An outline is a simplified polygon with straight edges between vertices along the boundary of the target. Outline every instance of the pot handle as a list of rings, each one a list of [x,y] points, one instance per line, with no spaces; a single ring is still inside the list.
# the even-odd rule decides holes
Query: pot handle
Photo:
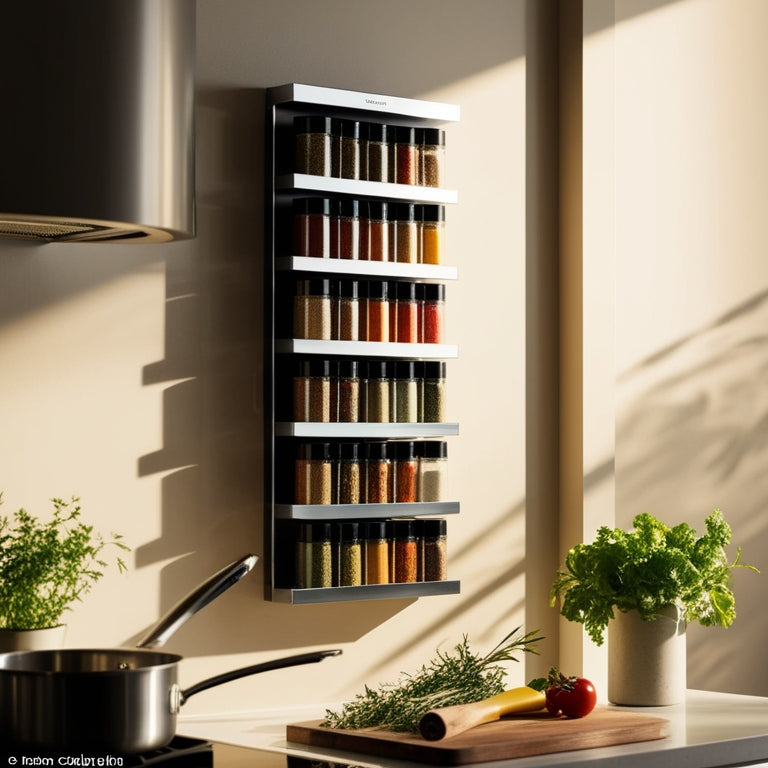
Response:
[[[266,662],[238,669],[209,678],[178,692],[178,705],[183,705],[189,697],[207,689],[254,674],[266,671],[321,661],[327,657],[341,655],[342,649],[325,650],[305,653]]]
[[[151,648],[161,646],[191,617],[236,583],[244,576],[251,571],[258,559],[256,555],[248,554],[225,567],[212,576],[176,604],[144,637],[136,646],[140,648]]]

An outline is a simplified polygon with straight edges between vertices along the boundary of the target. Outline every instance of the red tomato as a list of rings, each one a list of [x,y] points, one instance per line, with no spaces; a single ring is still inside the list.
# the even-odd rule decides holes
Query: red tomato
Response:
[[[559,686],[553,699],[553,704],[568,718],[580,718],[587,715],[594,709],[597,699],[595,687],[589,680],[579,677],[574,677]],[[549,694],[547,700],[547,709],[551,711],[549,705]]]

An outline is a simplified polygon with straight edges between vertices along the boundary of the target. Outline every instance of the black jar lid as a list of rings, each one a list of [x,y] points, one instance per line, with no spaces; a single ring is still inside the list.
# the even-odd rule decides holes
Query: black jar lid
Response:
[[[414,127],[402,126],[398,126],[395,130],[395,139],[396,143],[405,144],[416,144],[416,130]]]
[[[358,299],[359,294],[359,284],[357,280],[351,279],[342,279],[335,284],[335,295],[344,298]]]
[[[391,444],[394,446],[395,458],[398,460],[411,460],[416,458],[415,447],[414,441],[398,441]]]
[[[393,523],[393,531],[395,539],[411,539],[415,538],[414,531],[414,525],[412,520],[395,520]]]
[[[315,522],[307,525],[309,536],[308,541],[321,542],[331,541],[332,536],[332,527],[330,523],[324,522]]]
[[[447,365],[445,361],[424,361],[422,371],[425,379],[446,379],[446,373]]]
[[[385,442],[368,442],[366,445],[366,458],[370,461],[385,461],[390,458],[388,448],[388,444]]]
[[[329,360],[321,359],[314,359],[309,361],[305,360],[299,361],[296,366],[296,375],[302,377],[322,377],[326,378],[330,377],[331,364]]]
[[[396,292],[397,299],[403,301],[416,301],[417,288],[417,284],[412,282],[402,281],[397,283]]]
[[[386,361],[372,360],[367,363],[367,379],[386,380],[389,378],[390,370],[390,364]]]
[[[393,206],[394,208],[393,217],[395,221],[402,222],[415,222],[416,218],[416,205],[412,203],[398,203]]]
[[[395,366],[395,379],[411,379],[415,378],[415,370],[416,368],[415,361],[396,361]]]
[[[445,285],[441,283],[425,283],[423,286],[423,298],[427,301],[445,301]]]
[[[384,300],[388,299],[388,283],[385,281],[368,281],[367,286],[367,297],[370,299],[379,299]]]
[[[390,133],[389,139],[391,136],[391,127],[389,127],[385,124],[379,123],[367,123],[366,126],[368,140],[374,142],[387,142],[388,138],[388,133]]]
[[[421,220],[431,222],[445,222],[445,206],[441,205],[436,205],[426,204],[421,206]]]
[[[355,199],[344,199],[340,201],[339,212],[342,217],[355,218],[359,217],[360,202]]]
[[[368,521],[365,526],[365,535],[367,539],[387,539],[387,525],[386,521],[380,520]]]
[[[351,379],[358,379],[358,360],[340,360],[338,370],[340,378]]]
[[[424,128],[422,130],[421,143],[425,145],[436,145],[440,146],[445,145],[446,133],[444,129],[434,128]]]
[[[447,443],[444,441],[438,441],[428,440],[419,443],[419,456],[426,459],[443,459],[447,458]]]
[[[298,198],[293,201],[293,212],[297,215],[324,215],[329,216],[331,212],[331,200],[327,198]]]
[[[359,139],[360,137],[360,129],[361,123],[359,121],[348,119],[340,119],[340,133],[342,137],[348,138]]]
[[[341,460],[346,461],[359,461],[360,448],[360,444],[352,442],[353,443],[340,443],[338,447],[338,455]]]
[[[387,202],[375,201],[371,201],[369,204],[369,219],[376,220],[387,221],[389,214],[389,205]]]
[[[424,538],[435,539],[445,537],[447,533],[447,520],[440,518],[429,518],[421,521],[422,525],[422,534]]]
[[[356,522],[344,522],[340,524],[340,538],[342,542],[355,542],[359,540],[359,524]]]
[[[293,121],[295,134],[314,133],[331,133],[332,121],[330,117],[316,116],[296,116]]]
[[[296,292],[298,296],[330,296],[330,279],[320,278],[314,278],[310,279],[297,281],[297,290]]]
[[[330,443],[316,442],[312,443],[302,443],[298,445],[298,458],[309,460],[331,461],[331,447]]]

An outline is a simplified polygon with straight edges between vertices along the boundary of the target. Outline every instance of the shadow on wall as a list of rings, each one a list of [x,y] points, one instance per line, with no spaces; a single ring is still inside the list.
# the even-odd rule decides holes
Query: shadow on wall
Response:
[[[763,608],[768,555],[768,407],[768,291],[763,291],[706,327],[642,362],[620,378],[616,448],[617,526],[629,526],[634,515],[648,511],[671,525],[686,520],[699,530],[712,508],[721,507],[733,529],[733,543],[728,553],[735,557],[736,545],[743,546],[743,561],[761,568],[762,576],[739,570],[733,575],[738,617],[729,629],[690,627],[688,643],[688,687],[758,695],[768,695],[768,669],[764,663],[764,639],[768,630],[768,615]]]

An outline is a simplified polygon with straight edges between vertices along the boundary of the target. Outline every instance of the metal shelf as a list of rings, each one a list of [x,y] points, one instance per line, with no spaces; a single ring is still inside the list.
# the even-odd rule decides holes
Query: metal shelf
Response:
[[[355,356],[385,358],[396,358],[414,360],[438,360],[458,357],[458,345],[411,343],[381,342],[304,339],[275,339],[275,352],[279,354],[298,354]]]
[[[460,593],[460,581],[446,580],[444,581],[400,583],[396,584],[380,584],[345,587],[313,588],[303,589],[273,588],[271,600],[278,602],[289,603],[294,605],[379,599],[409,599],[425,596],[456,594]]]
[[[420,422],[275,422],[275,437],[327,438],[374,438],[389,439],[426,438],[448,436],[455,436],[459,434],[459,423]]]
[[[300,505],[288,504],[275,504],[275,518],[280,519],[307,520],[336,520],[349,517],[356,519],[373,519],[407,517],[435,515],[451,515],[460,513],[460,503],[456,501],[436,502],[363,504]]]
[[[275,258],[275,269],[279,272],[295,271],[377,278],[409,280],[423,282],[439,282],[456,280],[458,276],[458,268],[453,266],[343,259],[330,259],[300,256],[283,256]]]
[[[458,203],[458,191],[449,189],[383,182],[350,179],[306,174],[291,173],[278,176],[275,181],[275,189],[283,191],[290,191],[320,193],[333,195],[352,196],[359,198],[380,198],[405,202],[452,205]]]

